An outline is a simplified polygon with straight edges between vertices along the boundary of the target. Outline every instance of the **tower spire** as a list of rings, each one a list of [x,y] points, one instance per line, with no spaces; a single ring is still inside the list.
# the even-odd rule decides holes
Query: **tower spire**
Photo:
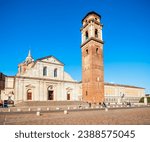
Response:
[[[31,50],[29,50],[28,55],[28,57],[31,57]]]
[[[28,64],[29,64],[34,61],[34,60],[31,55],[31,50],[29,50],[28,55],[26,58],[25,62]]]

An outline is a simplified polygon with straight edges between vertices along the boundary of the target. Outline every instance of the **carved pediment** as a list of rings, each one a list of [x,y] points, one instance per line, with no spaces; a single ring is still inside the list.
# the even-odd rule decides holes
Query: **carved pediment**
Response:
[[[27,88],[34,88],[36,87],[30,84],[25,86]]]
[[[69,91],[74,90],[72,88],[68,87],[67,86],[66,90]]]

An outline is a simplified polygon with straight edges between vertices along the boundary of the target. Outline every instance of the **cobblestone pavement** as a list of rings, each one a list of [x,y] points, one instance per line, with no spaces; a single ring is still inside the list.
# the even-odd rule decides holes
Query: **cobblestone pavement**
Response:
[[[123,125],[150,125],[150,107],[146,107],[148,108],[141,108],[121,109],[115,109],[106,111],[104,110],[94,110],[88,111],[90,110],[84,111],[68,111],[68,114],[65,115],[63,111],[61,112],[45,112],[40,115],[42,116],[37,116],[35,112],[33,113],[11,113],[13,114],[5,113],[0,113],[0,124],[3,125],[79,125],[101,125],[105,124],[105,125],[109,124],[113,125],[118,124]]]

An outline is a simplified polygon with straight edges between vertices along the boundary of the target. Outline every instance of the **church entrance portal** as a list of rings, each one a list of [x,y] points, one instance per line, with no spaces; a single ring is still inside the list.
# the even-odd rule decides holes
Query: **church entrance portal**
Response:
[[[27,92],[27,100],[32,100],[32,91],[29,89]]]
[[[54,91],[50,90],[48,90],[48,100],[54,100]]]

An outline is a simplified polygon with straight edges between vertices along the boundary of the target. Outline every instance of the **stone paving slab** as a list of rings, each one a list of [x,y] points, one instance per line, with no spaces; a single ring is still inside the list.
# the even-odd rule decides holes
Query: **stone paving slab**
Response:
[[[114,109],[106,111],[104,110],[95,110],[89,111],[91,110],[83,111],[68,111],[68,114],[64,115],[63,111],[57,112],[44,112],[40,115],[42,116],[37,116],[36,113],[15,113],[9,114],[1,113],[0,116],[0,124],[3,125],[79,125],[101,125],[105,124],[105,125],[109,124],[113,125],[117,124],[121,125],[125,124],[123,125],[150,125],[150,107],[146,107],[148,108],[141,108],[121,109]]]

